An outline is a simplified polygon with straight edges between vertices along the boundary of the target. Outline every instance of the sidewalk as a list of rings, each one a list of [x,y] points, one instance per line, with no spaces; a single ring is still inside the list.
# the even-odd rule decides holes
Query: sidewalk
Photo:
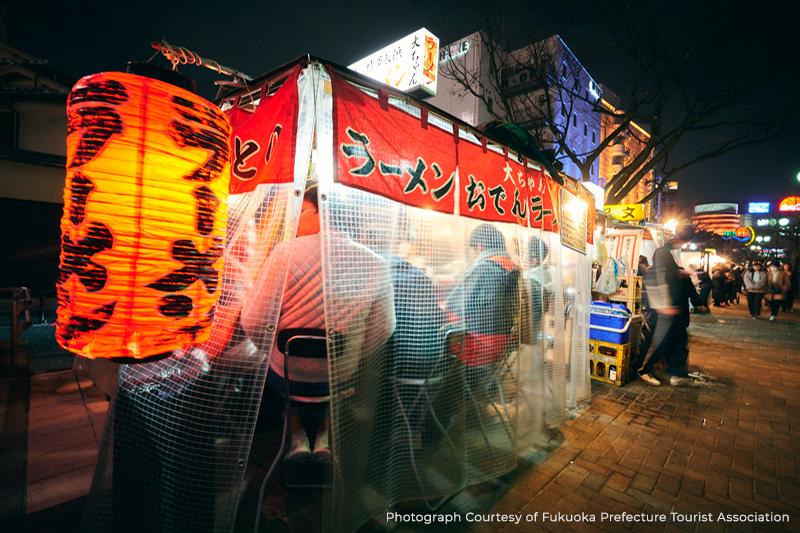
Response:
[[[485,484],[457,495],[443,512],[523,513],[590,513],[600,517],[600,513],[786,512],[792,517],[787,529],[800,530],[800,340],[800,313],[780,316],[777,323],[750,319],[743,303],[731,309],[716,310],[710,315],[692,315],[689,363],[713,378],[703,387],[652,387],[638,381],[619,388],[593,382],[593,401],[578,417],[559,427],[564,441],[537,457],[535,465],[520,468],[497,482]],[[83,497],[88,491],[108,403],[87,381],[77,379],[71,371],[36,374],[23,384],[0,381],[0,475],[4,476],[0,490],[0,530],[25,524],[27,531],[75,530],[78,525]],[[470,529],[481,531],[597,530],[614,531],[630,528],[631,524],[541,523],[503,524],[471,524]],[[723,530],[719,524],[674,524],[648,525],[647,531]],[[765,524],[759,529],[778,530],[781,525]],[[402,526],[395,531],[413,530]],[[751,530],[750,526],[731,530]]]
[[[599,518],[595,524],[552,523],[476,525],[475,530],[536,531],[594,530],[616,531],[631,528],[632,524],[599,523],[601,512],[690,513],[741,513],[764,512],[789,513],[790,524],[760,524],[758,530],[800,529],[800,346],[800,312],[779,316],[776,323],[749,318],[744,301],[730,309],[713,309],[713,315],[692,315],[689,364],[712,377],[711,383],[701,387],[652,387],[638,381],[621,388],[594,383],[592,403],[581,415],[561,427],[565,441],[547,459],[513,478],[510,489],[486,512],[499,513],[591,513]],[[726,529],[725,524],[671,523],[645,526],[649,531],[717,531]],[[729,526],[730,531],[751,530],[752,525]]]

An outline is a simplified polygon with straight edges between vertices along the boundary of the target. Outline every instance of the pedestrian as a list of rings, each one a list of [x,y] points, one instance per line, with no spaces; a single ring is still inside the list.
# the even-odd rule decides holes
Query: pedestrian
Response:
[[[732,264],[732,273],[734,277],[734,298],[736,303],[739,304],[740,302],[740,296],[739,296],[742,291],[743,281],[743,277],[744,273],[741,265]]]
[[[674,318],[671,326],[660,352],[667,365],[666,371],[670,378],[670,385],[675,386],[688,384],[689,373],[688,368],[688,328],[690,321],[689,302],[701,312],[707,311],[706,307],[701,303],[689,273],[681,269],[678,288],[676,292],[678,313]]]
[[[652,340],[637,370],[640,379],[651,385],[657,386],[662,383],[652,374],[653,366],[662,357],[672,338],[670,334],[675,326],[682,321],[680,316],[682,309],[681,301],[686,299],[686,307],[688,313],[688,297],[684,299],[685,291],[684,279],[672,253],[691,237],[691,230],[683,229],[675,234],[672,239],[656,250],[654,254],[653,267],[646,277],[645,284],[649,303],[657,313],[657,318]]]
[[[790,264],[787,262],[782,265],[783,271],[788,275],[790,286],[785,295],[785,299],[783,303],[783,310],[786,312],[793,311],[793,305],[797,288],[797,277]]]
[[[723,307],[725,302],[725,277],[723,268],[721,266],[717,266],[712,271],[711,279],[712,283],[712,289],[713,307]]]
[[[781,270],[777,264],[774,263],[770,265],[767,275],[767,281],[765,293],[765,298],[768,300],[770,309],[770,321],[775,321],[781,306],[786,297],[786,292],[790,290],[791,284],[789,276],[785,271]]]
[[[751,264],[751,269],[744,275],[743,279],[748,302],[748,309],[751,317],[755,319],[759,317],[761,312],[761,307],[767,282],[767,274],[761,271],[762,266],[761,262],[756,261]]]
[[[709,296],[712,290],[712,280],[708,273],[700,267],[695,267],[696,274],[698,281],[698,294],[701,305],[707,307],[708,305]]]

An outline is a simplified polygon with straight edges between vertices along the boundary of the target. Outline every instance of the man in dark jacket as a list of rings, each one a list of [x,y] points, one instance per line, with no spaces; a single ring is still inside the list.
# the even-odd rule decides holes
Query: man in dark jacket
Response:
[[[430,370],[444,353],[444,334],[441,327],[445,324],[444,314],[438,304],[434,286],[424,271],[399,257],[392,257],[390,267],[393,282],[396,325],[394,333],[389,342],[394,376],[411,379],[424,379],[429,376]]]
[[[465,330],[465,343],[459,358],[467,366],[469,382],[483,381],[480,377],[489,373],[492,365],[504,356],[512,338],[512,329],[519,311],[519,296],[518,292],[520,273],[518,267],[508,255],[502,233],[490,224],[484,223],[475,228],[469,238],[469,246],[476,258],[465,274],[461,282],[451,293],[447,299],[445,308],[449,322],[463,326]]]
[[[680,269],[680,281],[676,292],[678,313],[673,319],[671,328],[662,344],[662,354],[667,364],[667,372],[670,376],[670,385],[680,385],[685,383],[684,379],[689,376],[687,364],[688,360],[688,333],[687,329],[690,323],[690,313],[689,302],[701,312],[707,309],[706,305],[701,301],[692,282],[689,273]]]
[[[670,338],[674,338],[674,325],[683,322],[679,316],[682,310],[681,303],[682,299],[688,302],[688,298],[684,299],[685,293],[685,287],[682,277],[681,270],[672,254],[673,249],[679,249],[682,244],[688,240],[691,232],[687,229],[682,229],[664,245],[656,250],[654,254],[653,269],[646,277],[645,282],[649,304],[657,311],[658,316],[652,342],[647,350],[638,371],[640,379],[651,385],[658,386],[661,382],[651,374],[653,365],[665,354],[664,350],[668,349]]]

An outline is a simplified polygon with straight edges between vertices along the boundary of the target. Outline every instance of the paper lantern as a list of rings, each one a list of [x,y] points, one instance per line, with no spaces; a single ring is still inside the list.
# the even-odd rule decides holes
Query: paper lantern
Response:
[[[207,338],[220,290],[229,180],[229,122],[216,106],[188,91],[156,79],[118,72],[86,76],[75,85],[68,100],[67,168],[58,290],[57,340],[65,349],[89,358],[109,358],[125,362],[152,358]]]

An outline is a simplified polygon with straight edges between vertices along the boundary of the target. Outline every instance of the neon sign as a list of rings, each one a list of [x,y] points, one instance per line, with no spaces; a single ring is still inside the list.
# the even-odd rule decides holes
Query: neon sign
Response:
[[[800,212],[800,196],[790,196],[785,198],[780,202],[778,210],[781,212]]]
[[[744,244],[745,246],[750,244],[755,241],[755,231],[752,226],[741,226],[733,231],[725,231],[723,234],[723,240],[735,240]]]

